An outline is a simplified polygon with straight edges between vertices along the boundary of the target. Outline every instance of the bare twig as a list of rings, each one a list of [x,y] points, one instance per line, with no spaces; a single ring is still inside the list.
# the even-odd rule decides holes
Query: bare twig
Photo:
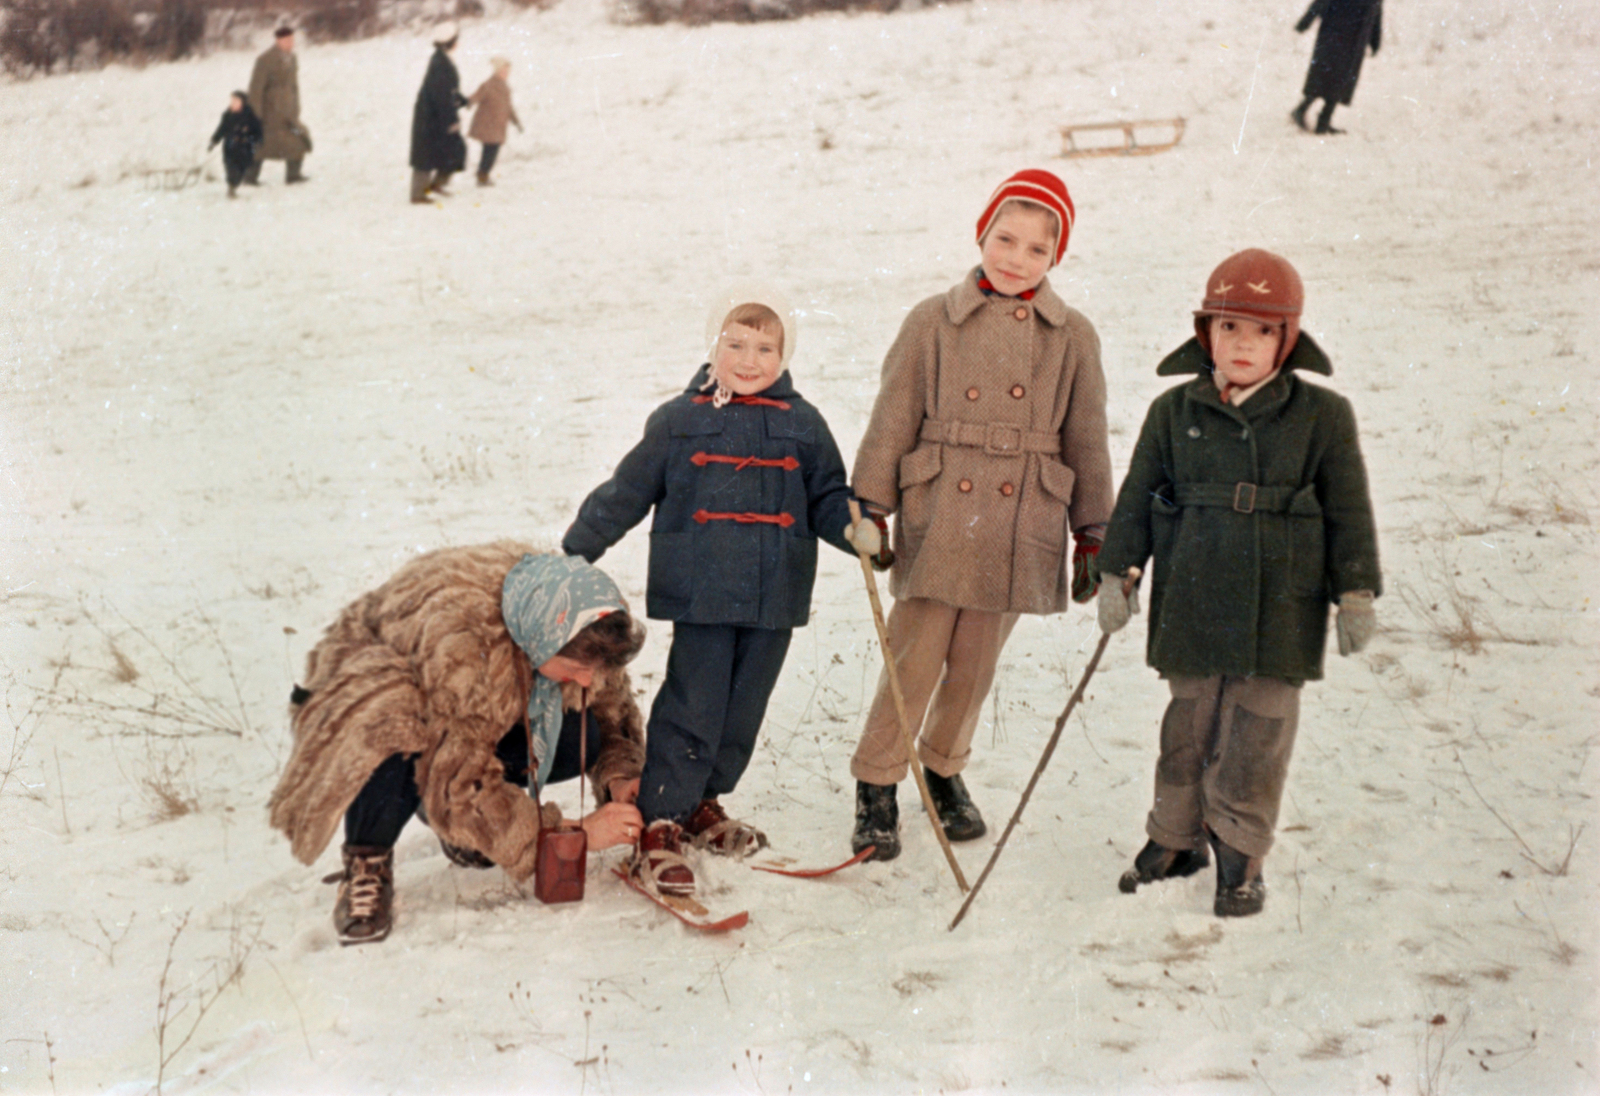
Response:
[[[156,1030],[158,1046],[158,1066],[155,1092],[160,1096],[168,1067],[193,1038],[207,1014],[227,989],[238,985],[242,979],[245,963],[259,941],[260,925],[245,927],[235,910],[230,930],[229,951],[227,957],[213,959],[205,975],[180,988],[175,983],[173,967],[178,942],[188,925],[192,911],[187,911],[180,918],[171,937],[159,981],[156,1014]],[[180,1034],[173,1025],[193,1005],[193,1011],[186,1030]],[[208,974],[210,985],[202,984]]]
[[[1566,876],[1578,840],[1587,823],[1581,823],[1574,829],[1569,826],[1569,846],[1565,856],[1557,867],[1551,868],[1540,861],[1516,828],[1509,823],[1486,799],[1476,785],[1458,750],[1454,756],[1468,785],[1485,809],[1510,832],[1522,849],[1524,858],[1545,874],[1557,877]]]

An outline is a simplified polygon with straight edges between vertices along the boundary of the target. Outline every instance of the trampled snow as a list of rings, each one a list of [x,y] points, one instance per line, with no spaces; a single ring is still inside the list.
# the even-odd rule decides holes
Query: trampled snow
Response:
[[[5,721],[0,730],[0,1093],[210,1092],[913,1093],[1579,1093],[1600,1090],[1597,1053],[1596,586],[1596,124],[1600,23],[1587,7],[1550,1],[1426,0],[1392,4],[1339,138],[1311,138],[1288,123],[1310,50],[1291,9],[1232,0],[1133,5],[1013,0],[749,26],[619,27],[591,0],[566,0],[552,9],[465,22],[457,61],[469,91],[504,53],[527,134],[511,136],[493,186],[418,208],[406,203],[410,108],[430,50],[424,30],[299,51],[311,184],[287,189],[274,163],[259,187],[230,202],[203,145],[254,53],[0,84],[0,425]],[[1143,618],[1114,640],[1007,850],[962,926],[946,932],[960,895],[906,784],[903,856],[808,883],[701,860],[710,902],[752,914],[744,931],[700,937],[624,890],[596,854],[582,904],[545,908],[499,873],[452,868],[420,824],[399,843],[397,928],[382,946],[339,948],[330,926],[336,848],[306,869],[266,824],[265,802],[287,750],[286,699],[307,650],[338,609],[420,550],[513,536],[549,543],[701,359],[705,301],[730,279],[776,283],[804,310],[793,374],[851,456],[870,410],[880,362],[906,310],[974,264],[973,223],[994,184],[1025,165],[1056,169],[1072,189],[1079,221],[1053,284],[1101,333],[1118,474],[1211,267],[1246,245],[1285,253],[1307,281],[1306,327],[1328,351],[1361,421],[1388,583],[1377,641],[1309,687],[1263,915],[1236,922],[1211,916],[1211,873],[1122,895],[1115,881],[1141,843],[1165,687],[1143,663]],[[753,765],[728,806],[807,863],[842,858],[853,818],[848,761],[880,660],[858,565],[831,552],[821,562],[813,625],[798,633]],[[1007,649],[967,778],[992,827],[960,860],[976,878],[1098,636],[1091,612],[1024,619]],[[1184,117],[1183,142],[1149,157],[1060,159],[1062,124]],[[642,603],[647,533],[639,529],[602,563]],[[670,628],[658,623],[635,671],[647,701],[659,681]],[[163,175],[205,163],[202,184],[163,190]]]

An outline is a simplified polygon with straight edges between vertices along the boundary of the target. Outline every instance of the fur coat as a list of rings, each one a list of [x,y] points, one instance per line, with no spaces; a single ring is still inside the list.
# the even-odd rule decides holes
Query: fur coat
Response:
[[[346,607],[307,657],[304,702],[291,707],[294,747],[270,802],[271,824],[289,837],[296,858],[312,864],[334,836],[344,813],[378,765],[392,754],[416,754],[415,776],[430,826],[448,843],[480,851],[520,881],[534,872],[540,822],[535,804],[523,789],[507,781],[494,749],[502,737],[525,716],[535,670],[508,632],[501,614],[501,588],[508,571],[531,549],[522,543],[502,543],[439,550],[411,560],[382,585]],[[589,718],[598,724],[602,746],[590,769],[596,803],[606,803],[610,781],[638,776],[643,768],[643,725],[625,669],[597,678],[589,700]],[[582,693],[571,683],[562,687],[565,708],[578,709]]]

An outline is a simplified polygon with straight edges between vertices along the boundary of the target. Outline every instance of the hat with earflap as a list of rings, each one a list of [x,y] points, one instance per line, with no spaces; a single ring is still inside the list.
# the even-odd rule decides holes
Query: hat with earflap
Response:
[[[1202,306],[1194,312],[1196,337],[1210,356],[1210,317],[1224,315],[1245,317],[1284,327],[1284,335],[1277,354],[1276,367],[1282,367],[1298,341],[1304,298],[1303,284],[1295,268],[1285,258],[1261,249],[1252,248],[1237,253],[1224,260],[1211,274],[1206,285]]]
[[[1055,215],[1059,228],[1052,265],[1058,264],[1064,255],[1075,215],[1073,204],[1064,182],[1051,172],[1040,169],[1026,169],[1013,174],[995,190],[978,221],[976,238],[981,245],[1004,203],[1009,200],[1021,200],[1045,207]]]
[[[762,305],[776,314],[782,325],[782,340],[781,361],[786,368],[794,352],[797,335],[796,315],[785,299],[770,287],[759,285],[739,285],[730,288],[713,299],[708,314],[706,332],[706,339],[708,360],[712,357],[728,316],[741,305],[752,304]]]

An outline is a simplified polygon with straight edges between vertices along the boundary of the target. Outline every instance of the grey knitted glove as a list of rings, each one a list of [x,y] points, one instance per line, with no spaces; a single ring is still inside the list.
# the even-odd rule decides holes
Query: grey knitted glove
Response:
[[[1364,590],[1346,592],[1340,596],[1335,622],[1339,653],[1343,656],[1349,656],[1364,650],[1375,631],[1376,623],[1373,592]]]
[[[1140,610],[1137,585],[1130,583],[1125,577],[1106,574],[1102,578],[1097,597],[1097,611],[1099,627],[1106,633],[1115,633],[1126,626],[1131,616],[1138,614]]]

